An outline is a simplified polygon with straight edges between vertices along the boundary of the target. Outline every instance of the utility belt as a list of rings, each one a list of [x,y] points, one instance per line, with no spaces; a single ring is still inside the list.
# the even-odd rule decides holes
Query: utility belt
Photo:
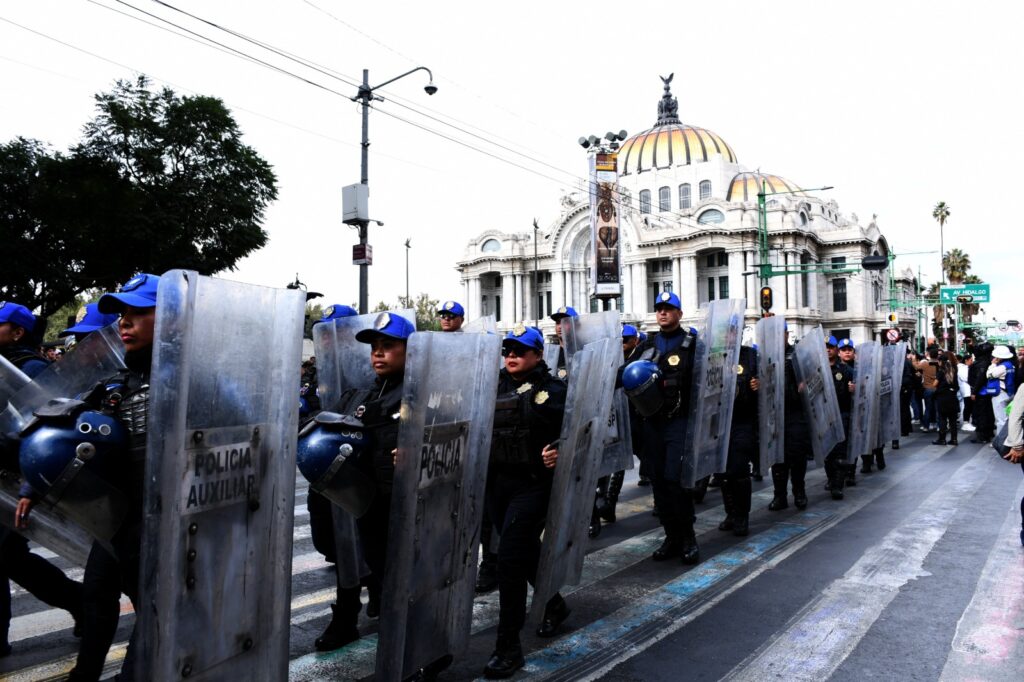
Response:
[[[496,402],[490,459],[492,464],[529,465],[534,458],[529,444],[530,431],[526,417],[527,402],[518,393],[499,397]]]

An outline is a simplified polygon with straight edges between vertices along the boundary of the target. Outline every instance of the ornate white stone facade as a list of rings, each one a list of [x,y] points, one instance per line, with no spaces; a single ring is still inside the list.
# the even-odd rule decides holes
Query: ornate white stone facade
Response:
[[[547,316],[561,305],[569,305],[584,313],[607,304],[622,311],[624,320],[654,330],[654,296],[666,288],[677,292],[682,300],[685,324],[697,322],[700,307],[713,298],[746,297],[749,324],[759,316],[758,295],[757,188],[765,181],[769,190],[786,191],[800,187],[777,176],[749,172],[720,137],[704,129],[679,124],[667,85],[656,126],[624,141],[619,156],[620,185],[621,297],[605,302],[590,297],[591,228],[587,191],[563,195],[557,215],[537,231],[509,232],[489,228],[469,242],[458,264],[468,318],[495,313],[503,330],[520,320],[536,321],[547,334],[554,328]],[[785,317],[797,338],[820,323],[828,334],[848,335],[858,342],[878,337],[888,326],[889,271],[834,274],[827,272],[776,276],[766,283],[774,289],[774,312]],[[766,208],[772,264],[831,263],[857,266],[864,255],[888,255],[888,245],[873,217],[865,227],[856,215],[844,216],[835,202],[817,193],[799,193],[769,195]],[[913,274],[905,271],[896,278],[898,290],[913,290]],[[534,233],[536,240],[539,298],[534,292]],[[913,333],[913,320],[900,320],[900,326]]]

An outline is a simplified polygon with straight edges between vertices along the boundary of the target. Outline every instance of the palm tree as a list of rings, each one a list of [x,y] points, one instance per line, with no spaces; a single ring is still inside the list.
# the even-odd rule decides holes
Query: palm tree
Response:
[[[959,248],[952,249],[943,256],[943,268],[951,284],[958,284],[965,283],[965,279],[968,275],[971,265],[970,257]]]
[[[935,206],[932,213],[932,217],[938,221],[940,226],[940,254],[944,254],[943,233],[944,225],[950,214],[949,208],[944,201],[940,201]],[[942,282],[945,283],[945,272],[944,268],[945,262],[943,257],[943,267]]]

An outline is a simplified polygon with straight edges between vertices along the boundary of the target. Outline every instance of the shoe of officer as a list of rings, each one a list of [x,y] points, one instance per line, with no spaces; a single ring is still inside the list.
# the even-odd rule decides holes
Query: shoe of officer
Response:
[[[673,536],[667,536],[662,544],[652,555],[653,561],[664,561],[681,556],[683,551],[683,543],[680,538]]]
[[[846,470],[845,477],[845,486],[850,487],[856,486],[856,463],[848,463],[844,465]]]
[[[505,636],[499,635],[495,649],[483,670],[483,676],[487,679],[505,679],[513,676],[515,672],[524,666],[525,662],[521,644],[517,635],[511,636]]]
[[[891,444],[892,450],[896,450],[900,449],[900,444],[899,440],[892,440]],[[906,435],[908,434],[904,434],[902,435]]]
[[[862,455],[862,464],[861,473],[864,474],[871,473],[874,461],[874,455]]]
[[[694,487],[692,490],[692,496],[694,504],[699,504],[704,501],[708,488],[710,477],[704,477],[696,482]]]
[[[778,511],[788,508],[787,491],[787,486],[788,472],[784,473],[777,471],[779,467],[773,466],[771,472],[774,489],[772,501],[769,504],[768,509],[772,511]]]
[[[592,539],[597,538],[601,532],[601,519],[596,502],[592,511],[592,515],[588,529],[588,537]]]
[[[342,619],[339,614],[339,610],[337,605],[331,604],[332,615],[332,619],[325,630],[322,635],[315,640],[315,648],[319,651],[332,651],[359,639],[359,633],[356,627],[342,624]]]
[[[794,494],[794,504],[796,508],[801,510],[806,509],[808,503],[808,499],[804,488],[797,489],[794,485],[793,496]]]
[[[536,631],[537,636],[544,638],[549,638],[556,635],[561,624],[567,619],[571,612],[571,610],[560,594],[556,594],[548,603],[545,610],[545,614],[541,624]]]
[[[486,552],[484,558],[480,563],[475,588],[475,592],[479,594],[490,592],[497,588],[498,584],[496,558],[492,561]]]
[[[623,484],[624,472],[618,472],[611,475],[608,488],[604,498],[603,504],[599,505],[598,513],[601,519],[607,523],[614,523],[617,521],[616,514],[616,507],[618,498]]]
[[[370,591],[368,602],[366,608],[366,614],[368,618],[378,618],[380,614],[380,610],[381,600],[379,592],[374,591]]]
[[[697,565],[700,561],[700,553],[694,530],[690,529],[684,531],[683,548],[681,555],[681,560],[684,565]]]
[[[641,487],[647,487],[651,485],[651,481],[648,477],[641,475],[638,480],[637,485]]]
[[[450,666],[453,661],[453,656],[447,653],[446,655],[428,664],[403,680],[403,682],[430,682],[437,679],[438,675]]]
[[[882,453],[880,450],[879,452],[875,454],[875,463],[879,471],[883,471],[886,467],[886,463],[883,451]]]

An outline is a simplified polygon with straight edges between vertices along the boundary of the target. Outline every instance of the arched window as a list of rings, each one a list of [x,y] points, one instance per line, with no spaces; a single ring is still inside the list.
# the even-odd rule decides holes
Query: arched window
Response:
[[[650,190],[642,190],[639,194],[640,213],[651,213],[651,194]]]
[[[725,217],[723,213],[716,209],[709,209],[700,214],[698,221],[699,224],[716,224],[724,222]]]
[[[691,187],[689,183],[680,184],[678,189],[679,193],[679,205],[680,209],[687,209],[691,207]]]
[[[801,226],[806,226],[808,223],[808,218],[807,214],[802,211],[800,213],[800,222]]]
[[[670,189],[667,185],[663,187],[659,188],[659,212],[666,212],[671,210],[671,194]]]
[[[481,249],[482,252],[497,252],[501,250],[501,245],[499,241],[493,238],[487,240],[482,244]]]
[[[700,182],[699,186],[700,198],[701,201],[711,198],[712,188],[711,181],[705,180]]]

